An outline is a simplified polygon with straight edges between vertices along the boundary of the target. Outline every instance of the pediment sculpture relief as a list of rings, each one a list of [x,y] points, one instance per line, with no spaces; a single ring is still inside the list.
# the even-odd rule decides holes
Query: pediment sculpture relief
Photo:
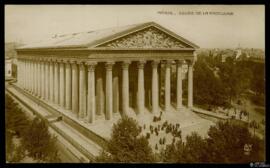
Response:
[[[176,39],[159,30],[155,28],[149,28],[129,35],[101,45],[100,47],[119,48],[184,48],[188,47],[187,45]]]

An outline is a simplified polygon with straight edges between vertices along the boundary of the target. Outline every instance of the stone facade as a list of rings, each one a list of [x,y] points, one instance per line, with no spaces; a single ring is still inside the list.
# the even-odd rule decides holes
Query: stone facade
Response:
[[[37,48],[26,48],[18,49],[18,86],[29,92],[38,98],[55,104],[88,123],[94,123],[97,116],[104,116],[104,119],[111,120],[114,113],[119,113],[122,115],[130,115],[130,108],[133,108],[137,115],[143,115],[147,107],[151,113],[158,113],[160,108],[161,102],[160,103],[161,80],[165,80],[164,110],[169,111],[171,107],[171,70],[172,66],[176,66],[177,77],[176,108],[181,111],[182,105],[182,67],[183,63],[188,63],[188,107],[192,109],[193,101],[193,73],[194,55],[195,47],[190,43],[166,31],[161,27],[151,22],[150,24],[145,24],[145,28],[140,27],[138,31],[133,31],[127,34],[120,35],[116,38],[110,39],[93,48],[89,47],[73,48],[45,48],[41,49]],[[165,70],[165,78],[161,79],[161,70]]]

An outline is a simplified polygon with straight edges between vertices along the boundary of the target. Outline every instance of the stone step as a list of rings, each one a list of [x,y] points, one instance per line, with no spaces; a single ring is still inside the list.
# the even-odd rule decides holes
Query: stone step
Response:
[[[58,133],[66,139],[70,143],[74,146],[75,146],[77,150],[78,150],[88,157],[90,160],[94,160],[96,156],[98,156],[102,150],[102,148],[93,141],[88,138],[73,128],[61,121],[62,122],[56,122],[52,124],[52,127],[56,129]]]
[[[104,143],[100,142],[100,139],[92,133],[90,133],[77,124],[76,125],[74,121],[69,120],[67,124],[65,123],[68,119],[64,116],[60,114],[55,112],[51,114],[51,110],[48,110],[48,108],[43,108],[43,103],[40,103],[39,105],[32,101],[33,98],[29,95],[25,93],[18,88],[11,87],[6,90],[10,93],[16,98],[19,100],[31,110],[35,112],[38,116],[45,119],[50,125],[52,127],[62,136],[66,139],[81,152],[91,160],[93,160],[95,156],[97,156],[102,148],[103,145],[104,147]],[[59,121],[59,116],[62,117],[65,122],[63,121]],[[79,131],[86,132],[86,136],[85,136]],[[95,140],[91,140],[91,138],[89,138],[89,133],[90,135]],[[97,141],[101,143],[101,145],[100,147],[98,143],[94,142]],[[85,149],[83,148],[88,147],[92,150]],[[59,122],[54,122],[57,121]],[[76,127],[71,127],[74,126]],[[77,130],[79,129],[80,131]]]
[[[22,101],[27,101],[29,102],[25,104],[31,104],[29,105],[34,106],[39,109],[37,114],[39,115],[39,113],[45,113],[40,116],[47,116],[53,114],[53,115],[62,116],[62,120],[67,124],[78,131],[79,132],[83,134],[90,139],[94,141],[98,144],[105,149],[107,149],[107,140],[94,132],[88,129],[82,121],[81,123],[74,114],[73,115],[71,111],[68,111],[64,109],[59,108],[57,105],[45,102],[42,100],[37,100],[37,98],[15,85],[9,89],[14,89],[12,90],[16,91],[16,96],[18,93],[22,97],[27,97]],[[106,120],[104,119],[106,118],[102,119],[100,120]],[[104,117],[104,114],[100,115],[102,116],[103,115]]]

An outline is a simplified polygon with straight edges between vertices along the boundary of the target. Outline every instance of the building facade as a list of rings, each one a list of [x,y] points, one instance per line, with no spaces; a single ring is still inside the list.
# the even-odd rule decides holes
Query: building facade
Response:
[[[17,85],[22,89],[30,93],[39,99],[53,103],[75,115],[80,119],[84,120],[90,123],[94,123],[97,116],[103,116],[107,120],[111,120],[114,113],[119,113],[123,116],[134,112],[138,115],[143,115],[147,110],[152,113],[158,113],[161,107],[167,112],[172,108],[171,91],[171,70],[174,65],[176,69],[176,103],[175,108],[180,111],[183,106],[182,93],[182,82],[183,76],[182,69],[184,62],[188,67],[188,106],[190,109],[193,105],[193,68],[195,51],[198,46],[163,27],[153,22],[133,25],[74,34],[57,36],[47,41],[27,45],[17,49],[18,59],[18,70]],[[160,94],[161,90],[164,90],[164,95]],[[163,72],[164,78],[161,77]]]

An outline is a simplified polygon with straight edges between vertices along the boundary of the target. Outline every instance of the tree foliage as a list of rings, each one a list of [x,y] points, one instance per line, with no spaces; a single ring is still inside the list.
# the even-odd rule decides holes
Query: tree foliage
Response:
[[[208,132],[208,137],[204,138],[200,137],[197,133],[193,133],[189,136],[186,137],[186,141],[184,144],[181,140],[176,143],[176,145],[173,144],[166,147],[166,148],[162,153],[162,157],[164,162],[190,163],[245,163],[264,160],[264,152],[263,141],[258,138],[251,135],[246,125],[236,123],[226,121],[228,122],[218,122],[215,126],[211,126]],[[247,144],[252,145],[252,149],[249,156],[244,154],[244,146]]]
[[[5,114],[6,130],[6,147],[7,161],[12,162],[20,162],[21,159],[23,159],[27,151],[29,156],[41,162],[59,162],[60,160],[58,155],[58,151],[56,147],[55,140],[56,142],[56,137],[51,136],[48,130],[48,127],[44,121],[36,117],[34,120],[30,120],[23,111],[17,103],[15,103],[13,99],[9,96],[5,94],[5,110],[6,116]],[[20,143],[20,145],[13,143],[14,136],[16,136]]]
[[[30,156],[37,160],[41,161],[50,162],[55,162],[59,161],[58,158],[58,151],[56,150],[56,146],[55,141],[56,143],[56,137],[51,136],[48,130],[48,127],[46,123],[42,120],[36,117],[35,117],[28,129],[27,132],[26,136],[24,136],[24,146],[28,149],[29,155]]]
[[[103,152],[100,157],[96,158],[100,162],[137,162],[141,163],[148,162],[153,162],[154,158],[151,147],[150,147],[147,139],[143,136],[139,136],[140,132],[139,127],[137,123],[134,119],[126,117],[125,117],[121,119],[120,119],[117,124],[114,124],[110,141],[109,140],[108,151],[109,155]]]
[[[203,53],[200,55],[198,55],[198,59],[194,66],[194,100],[195,104],[202,105],[214,106],[229,107],[231,102],[231,101],[235,100],[248,90],[253,90],[256,94],[256,98],[254,98],[255,101],[259,99],[262,100],[257,104],[263,104],[264,99],[261,99],[260,95],[264,95],[265,90],[264,63],[259,63],[248,60],[236,60],[232,57],[227,57],[225,62],[221,62],[221,55],[216,55],[215,58],[211,52],[209,53]]]
[[[197,104],[201,105],[218,106],[227,106],[228,104],[228,98],[225,93],[224,86],[223,84],[218,77],[216,77],[212,69],[208,66],[206,62],[202,60],[198,60],[195,65],[194,68],[194,96],[194,102]]]

